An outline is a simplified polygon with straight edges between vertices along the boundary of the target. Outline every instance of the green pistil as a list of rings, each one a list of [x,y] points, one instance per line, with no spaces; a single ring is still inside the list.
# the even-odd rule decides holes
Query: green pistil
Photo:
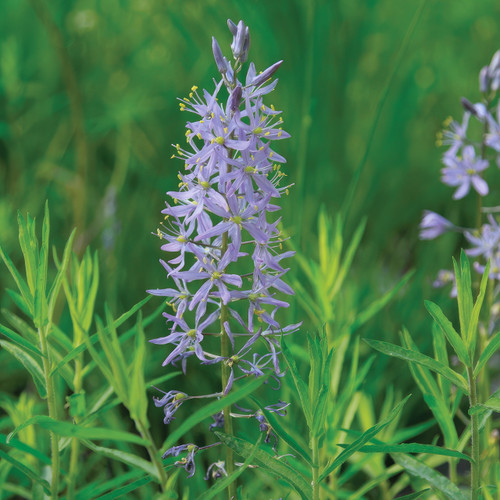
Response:
[[[209,188],[210,187],[210,183],[206,181],[202,181],[201,183],[200,181],[200,184],[205,190]]]
[[[194,329],[192,329],[187,332],[187,336],[188,336],[192,338],[194,338],[196,335],[196,330]]]
[[[253,131],[254,134],[261,134],[263,130],[262,129],[260,126],[258,127],[256,127]]]
[[[248,298],[249,298],[250,301],[255,301],[259,296],[259,294],[253,293],[251,294],[250,294]]]
[[[183,236],[181,235],[176,238],[176,239],[178,242],[183,243],[187,242],[187,239]]]
[[[245,166],[244,172],[247,173],[256,173],[257,169],[256,168],[251,166],[247,166],[246,168]]]
[[[230,220],[236,224],[241,224],[242,220],[243,219],[239,216],[233,216],[235,217],[231,217]]]
[[[223,145],[224,143],[224,138],[220,136],[219,136],[215,138],[215,142],[220,145]]]
[[[175,395],[174,398],[175,401],[182,399],[186,396],[183,395],[185,394],[179,393]]]
[[[474,169],[468,169],[467,172],[469,175],[473,175],[477,173],[476,172]]]
[[[220,279],[222,277],[222,273],[221,273],[217,271],[216,271],[212,273],[211,279],[214,280]]]

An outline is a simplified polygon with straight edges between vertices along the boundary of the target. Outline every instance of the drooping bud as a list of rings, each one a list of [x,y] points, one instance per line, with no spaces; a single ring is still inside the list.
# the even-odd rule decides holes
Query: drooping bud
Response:
[[[228,65],[227,61],[223,55],[219,45],[215,37],[212,37],[212,48],[214,57],[217,67],[218,71],[223,75],[227,73]]]
[[[234,114],[239,108],[241,102],[242,94],[242,89],[241,85],[237,85],[232,92],[229,98],[228,103],[228,107],[231,113]]]
[[[461,98],[461,103],[464,109],[472,114],[482,122],[487,116],[488,112],[485,105],[481,103],[472,104],[469,100],[465,98]]]
[[[282,64],[283,60],[280,60],[269,67],[260,74],[258,75],[252,80],[251,85],[257,86],[263,83],[269,79],[276,71],[279,67]]]

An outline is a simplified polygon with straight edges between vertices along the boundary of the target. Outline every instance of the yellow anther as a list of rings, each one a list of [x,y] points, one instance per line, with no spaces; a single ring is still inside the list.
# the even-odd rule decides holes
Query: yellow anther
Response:
[[[194,85],[191,87],[191,91],[194,92],[198,89],[198,87]]]
[[[281,128],[280,131],[279,131],[277,136],[279,137],[277,138],[281,137],[282,133],[282,132]]]
[[[157,234],[160,239],[163,239],[163,236],[159,228],[157,230]]]
[[[273,104],[270,105],[271,110],[275,111],[275,108]]]
[[[268,136],[270,135],[270,131],[268,131],[263,135]]]
[[[202,140],[200,139],[202,139],[201,133],[198,133],[197,135],[198,139]]]

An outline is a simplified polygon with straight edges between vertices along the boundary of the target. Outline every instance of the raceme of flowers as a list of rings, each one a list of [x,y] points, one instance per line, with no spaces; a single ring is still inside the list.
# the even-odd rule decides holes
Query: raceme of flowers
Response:
[[[288,192],[288,186],[281,186],[284,176],[279,165],[286,160],[273,149],[275,141],[290,137],[282,128],[281,112],[264,102],[264,97],[275,89],[278,80],[270,80],[282,60],[258,74],[253,63],[248,65],[244,82],[239,80],[239,73],[248,55],[249,31],[241,20],[237,25],[227,20],[233,36],[231,48],[234,59],[233,64],[224,57],[217,41],[213,37],[212,48],[216,64],[221,76],[212,92],[192,87],[189,97],[180,100],[180,109],[195,114],[197,120],[186,122],[186,148],[176,144],[176,157],[184,161],[184,170],[179,173],[179,189],[166,193],[173,199],[162,212],[166,219],[156,233],[165,243],[161,249],[175,256],[160,262],[176,287],[147,291],[154,295],[167,297],[172,313],[164,313],[169,329],[168,335],[150,341],[170,348],[163,364],[180,365],[186,374],[188,358],[196,358],[204,365],[225,364],[229,369],[229,376],[220,393],[198,396],[172,390],[155,399],[155,406],[163,407],[166,425],[173,420],[178,409],[191,398],[219,398],[227,394],[238,380],[251,376],[260,377],[270,372],[275,386],[279,387],[279,379],[283,374],[279,361],[281,336],[296,331],[299,325],[282,326],[276,316],[278,310],[289,305],[276,294],[294,294],[283,278],[287,271],[282,261],[294,253],[282,250],[283,236],[278,226],[281,219],[272,216],[281,208],[272,202]],[[195,472],[195,454],[204,448],[191,444],[185,444],[166,450],[164,457],[188,452],[176,465],[184,467],[191,477]],[[240,413],[231,411],[232,418],[255,418],[268,443],[273,434],[261,413],[239,408]],[[225,462],[220,460],[209,467],[206,478],[226,475]],[[211,350],[219,344],[212,341],[225,336],[229,339],[230,351],[225,355]],[[265,409],[284,416],[287,403],[280,401]],[[224,426],[224,414],[216,414],[211,429]]]
[[[496,97],[500,86],[500,49],[494,55],[489,65],[482,68],[479,75],[479,85],[482,96],[482,101],[474,104],[463,97],[462,102],[464,112],[461,122],[449,120],[447,124],[448,128],[441,134],[438,143],[449,146],[442,159],[444,167],[441,171],[441,179],[443,183],[454,188],[453,198],[459,200],[474,192],[481,198],[485,197],[490,191],[487,180],[488,170],[493,162],[500,169],[500,100]],[[499,207],[485,208],[480,201],[481,213],[487,213],[486,222],[474,229],[459,227],[435,212],[425,211],[421,224],[420,239],[433,239],[446,232],[455,231],[463,233],[470,246],[465,253],[475,258],[474,266],[477,271],[482,273],[488,260],[491,260],[490,279],[500,280],[500,227],[494,213],[500,211]],[[437,287],[454,282],[454,273],[447,270],[441,270],[434,284]],[[476,141],[471,125],[476,125],[479,131]],[[452,295],[456,295],[456,287],[453,286]]]

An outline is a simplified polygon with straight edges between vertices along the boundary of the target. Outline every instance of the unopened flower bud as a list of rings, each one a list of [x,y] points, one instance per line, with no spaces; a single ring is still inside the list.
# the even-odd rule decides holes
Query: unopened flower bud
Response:
[[[227,61],[223,55],[219,45],[215,37],[212,37],[212,48],[214,57],[217,67],[218,71],[223,75],[227,73],[228,65]]]
[[[479,84],[480,92],[484,93],[488,91],[489,83],[488,71],[488,67],[486,66],[481,69],[481,70],[479,74]]]
[[[257,86],[263,83],[269,79],[276,71],[282,63],[283,62],[282,60],[275,63],[271,66],[269,67],[260,74],[258,75],[252,80],[251,85]]]
[[[250,41],[249,34],[249,30],[241,20],[236,27],[236,33],[234,33],[234,22],[230,25],[228,21],[229,28],[233,34],[233,41],[231,47],[232,52],[235,59],[239,59],[241,62],[245,62],[247,58]]]
[[[242,94],[242,89],[241,85],[237,85],[230,95],[228,102],[228,107],[231,113],[235,113],[239,108],[241,102]]]

